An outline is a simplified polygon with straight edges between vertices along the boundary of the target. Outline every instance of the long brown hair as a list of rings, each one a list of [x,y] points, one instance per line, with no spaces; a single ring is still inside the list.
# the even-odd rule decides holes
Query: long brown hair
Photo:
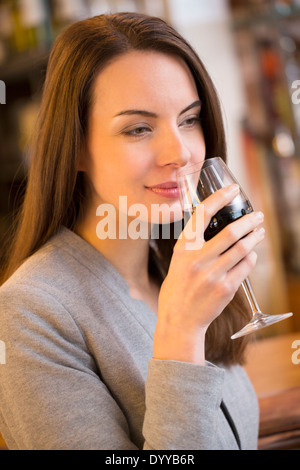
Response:
[[[92,100],[92,88],[95,78],[108,63],[118,56],[132,50],[152,50],[181,57],[189,67],[193,75],[202,104],[201,118],[206,145],[206,158],[218,155],[226,159],[226,144],[221,109],[215,88],[203,64],[194,50],[172,27],[159,18],[132,13],[102,15],[75,23],[69,27],[57,38],[50,55],[39,115],[31,155],[31,164],[24,201],[17,220],[17,224],[6,266],[2,278],[3,283],[24,261],[41,247],[64,226],[73,230],[84,206],[88,191],[84,173],[78,171],[79,158],[85,143],[90,108]],[[249,313],[242,296],[238,294],[225,310],[212,324],[207,333],[206,345],[207,359],[228,364],[243,362],[246,339],[230,340],[230,335],[239,329],[248,319]],[[167,272],[176,239],[158,240],[158,253],[151,252],[150,269],[156,263]]]

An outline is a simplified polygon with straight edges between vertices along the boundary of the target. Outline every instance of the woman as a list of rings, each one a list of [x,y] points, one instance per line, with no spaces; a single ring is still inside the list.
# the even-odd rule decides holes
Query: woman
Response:
[[[72,25],[58,38],[51,53],[37,128],[26,195],[0,292],[1,301],[0,332],[6,347],[6,364],[0,367],[0,416],[1,430],[9,447],[16,449],[253,449],[257,443],[258,417],[256,397],[242,366],[247,338],[230,341],[230,335],[246,323],[249,314],[238,291],[240,284],[255,265],[256,256],[253,250],[264,236],[260,229],[262,214],[253,213],[235,222],[196,251],[185,250],[186,228],[178,241],[174,234],[175,222],[183,216],[170,210],[173,235],[149,242],[149,238],[128,237],[124,231],[135,219],[128,209],[138,203],[147,209],[139,224],[161,224],[161,216],[151,219],[151,207],[156,204],[179,207],[178,189],[174,185],[178,168],[215,155],[227,156],[219,103],[213,85],[203,65],[191,47],[173,29],[160,19],[137,14],[121,13],[92,18]],[[232,186],[219,191],[204,202],[204,221],[206,226],[211,217],[237,195],[238,188]],[[98,222],[114,207],[117,236],[106,236]],[[127,209],[120,208],[120,196],[126,196]]]

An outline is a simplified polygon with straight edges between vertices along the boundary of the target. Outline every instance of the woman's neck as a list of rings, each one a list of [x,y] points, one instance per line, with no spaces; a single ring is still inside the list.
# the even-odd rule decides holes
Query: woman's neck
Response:
[[[153,280],[150,278],[148,269],[149,255],[149,239],[133,239],[129,237],[124,239],[109,237],[104,239],[100,239],[97,234],[96,228],[98,221],[94,215],[86,215],[77,225],[74,230],[77,234],[91,245],[107,259],[127,282],[129,286],[131,296],[135,298],[141,298],[145,293],[149,293],[153,291]],[[116,234],[120,233],[117,226]]]

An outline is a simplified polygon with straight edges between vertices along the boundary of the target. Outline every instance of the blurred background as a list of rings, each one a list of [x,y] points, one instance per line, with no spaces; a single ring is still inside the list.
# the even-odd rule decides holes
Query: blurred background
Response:
[[[259,259],[251,279],[259,304],[265,313],[295,312],[291,319],[261,331],[260,336],[273,336],[300,330],[300,0],[69,0],[0,0],[0,263],[3,255],[3,243],[9,236],[9,230],[24,193],[28,168],[28,140],[35,124],[51,45],[61,30],[74,21],[106,12],[135,11],[162,17],[174,26],[196,49],[211,75],[221,99],[228,144],[229,165],[244,187],[256,210],[263,210],[265,214],[266,239],[258,249]]]

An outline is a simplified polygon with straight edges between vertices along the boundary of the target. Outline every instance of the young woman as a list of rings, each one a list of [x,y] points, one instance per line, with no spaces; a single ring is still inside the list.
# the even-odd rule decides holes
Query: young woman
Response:
[[[219,154],[226,159],[226,147],[219,103],[214,87],[201,61],[187,42],[161,19],[131,13],[97,16],[72,25],[58,37],[51,53],[37,127],[26,194],[0,291],[0,336],[6,347],[6,364],[0,366],[0,429],[10,449],[255,449],[257,444],[258,410],[255,394],[242,367],[247,339],[230,340],[230,335],[246,323],[249,315],[244,297],[238,292],[239,286],[255,265],[256,256],[253,250],[264,236],[258,228],[262,222],[262,214],[252,213],[235,222],[196,250],[186,250],[186,228],[180,238],[174,236],[175,222],[182,217],[181,210],[171,212],[171,236],[158,239],[131,237],[125,231],[135,219],[129,209],[138,204],[145,208],[145,215],[139,219],[141,224],[161,224],[161,218],[151,219],[151,207],[156,204],[180,208],[176,174],[178,168]],[[238,188],[232,186],[217,192],[204,202],[204,221],[206,226],[211,217],[237,195]],[[117,236],[99,234],[99,223],[114,208]],[[120,196],[126,197],[126,208],[120,206]]]

